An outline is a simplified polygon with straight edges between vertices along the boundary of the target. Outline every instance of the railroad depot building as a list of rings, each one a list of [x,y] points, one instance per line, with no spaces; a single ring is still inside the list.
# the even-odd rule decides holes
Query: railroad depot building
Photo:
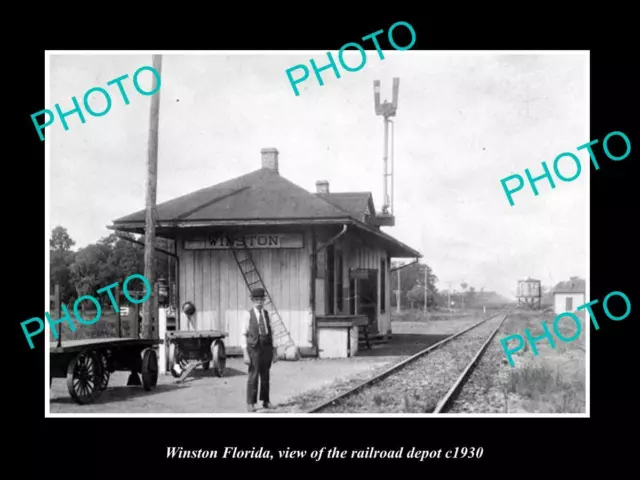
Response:
[[[358,338],[366,327],[369,338],[385,338],[391,335],[390,308],[391,280],[389,276],[391,258],[421,258],[420,253],[380,230],[387,220],[375,211],[371,192],[330,193],[327,181],[316,182],[317,192],[311,193],[279,175],[278,150],[270,148],[261,150],[262,160],[261,168],[247,174],[157,205],[155,222],[157,236],[174,240],[179,320],[175,328],[180,331],[219,330],[229,334],[225,341],[227,354],[239,354],[241,319],[252,306],[248,291],[255,286],[264,287],[268,294],[266,307],[271,314],[273,324],[280,322],[282,334],[274,327],[275,343],[283,344],[282,338],[295,345],[302,356],[339,357],[353,356],[358,350]],[[144,234],[146,212],[142,210],[114,221],[109,229]],[[189,316],[183,310],[186,301],[196,307]]]

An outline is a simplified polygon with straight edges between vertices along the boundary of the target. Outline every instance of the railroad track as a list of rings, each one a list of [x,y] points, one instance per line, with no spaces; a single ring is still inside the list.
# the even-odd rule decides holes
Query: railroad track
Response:
[[[508,316],[509,309],[505,309],[462,330],[394,365],[380,374],[310,409],[306,413],[328,413],[332,410],[337,410],[343,413],[369,412],[373,409],[377,413],[383,413],[385,409],[384,403],[389,404],[391,410],[400,413],[444,413],[450,407],[474,369],[482,355]],[[454,355],[455,350],[442,348],[444,346],[452,346],[451,342],[474,329],[479,335],[471,339],[467,339],[467,345],[463,347],[462,353]],[[416,386],[408,392],[405,382],[406,378]],[[404,392],[402,410],[398,411],[398,405]],[[469,350],[476,353],[470,360],[466,354]],[[449,368],[454,363],[458,368]],[[434,395],[439,397],[436,403]],[[456,377],[453,382],[452,373]],[[444,362],[438,366],[438,361]],[[460,375],[455,374],[462,371]]]

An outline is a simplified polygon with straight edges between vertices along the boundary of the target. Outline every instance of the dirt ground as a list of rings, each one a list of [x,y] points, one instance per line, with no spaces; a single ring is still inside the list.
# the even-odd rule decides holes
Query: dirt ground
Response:
[[[156,390],[147,393],[139,386],[126,386],[128,372],[114,372],[108,388],[94,405],[77,405],[68,395],[65,379],[54,379],[51,389],[50,410],[52,414],[68,413],[87,414],[105,413],[112,414],[137,413],[153,414],[160,413],[246,413],[245,395],[246,391],[247,369],[240,358],[227,358],[227,369],[223,378],[215,377],[210,371],[196,370],[183,384],[176,384],[172,375],[160,376]],[[392,323],[393,339],[388,343],[359,351],[356,357],[341,359],[305,359],[295,362],[278,361],[271,369],[271,401],[276,407],[275,413],[295,411],[291,406],[298,403],[297,399],[309,392],[319,391],[329,395],[331,386],[355,379],[360,381],[372,376],[381,369],[406,358],[479,320],[479,316],[459,319],[396,322]]]

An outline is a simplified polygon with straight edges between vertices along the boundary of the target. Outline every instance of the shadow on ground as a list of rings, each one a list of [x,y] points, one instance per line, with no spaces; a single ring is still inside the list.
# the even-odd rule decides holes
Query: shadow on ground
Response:
[[[153,390],[149,391],[144,390],[141,386],[117,386],[109,387],[92,403],[93,405],[107,403],[111,403],[121,401],[126,401],[135,397],[146,397],[160,394],[181,388],[181,385],[171,384],[164,384],[158,385]],[[75,404],[76,402],[69,396],[66,397],[52,398],[50,403],[69,404]]]
[[[211,369],[209,370],[197,369],[192,371],[189,375],[181,384],[186,384],[192,381],[197,381],[203,379],[212,378],[220,378],[215,375]],[[233,368],[227,366],[225,369],[224,374],[222,378],[227,378],[239,376],[246,376],[248,371],[244,371]]]
[[[373,345],[371,351],[365,347],[359,347],[356,357],[403,356],[411,356],[450,336],[450,335],[405,334],[404,334],[394,334],[391,340],[385,344]]]

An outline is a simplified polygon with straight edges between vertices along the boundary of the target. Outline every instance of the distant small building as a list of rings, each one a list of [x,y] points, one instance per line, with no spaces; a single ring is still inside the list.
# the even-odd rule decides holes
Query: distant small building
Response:
[[[553,291],[553,302],[555,313],[570,312],[574,312],[576,308],[586,303],[586,281],[578,277],[571,277],[569,281],[558,283]]]
[[[541,281],[530,277],[525,280],[518,280],[517,293],[518,305],[521,306],[536,309],[541,309],[541,300],[542,296]]]

